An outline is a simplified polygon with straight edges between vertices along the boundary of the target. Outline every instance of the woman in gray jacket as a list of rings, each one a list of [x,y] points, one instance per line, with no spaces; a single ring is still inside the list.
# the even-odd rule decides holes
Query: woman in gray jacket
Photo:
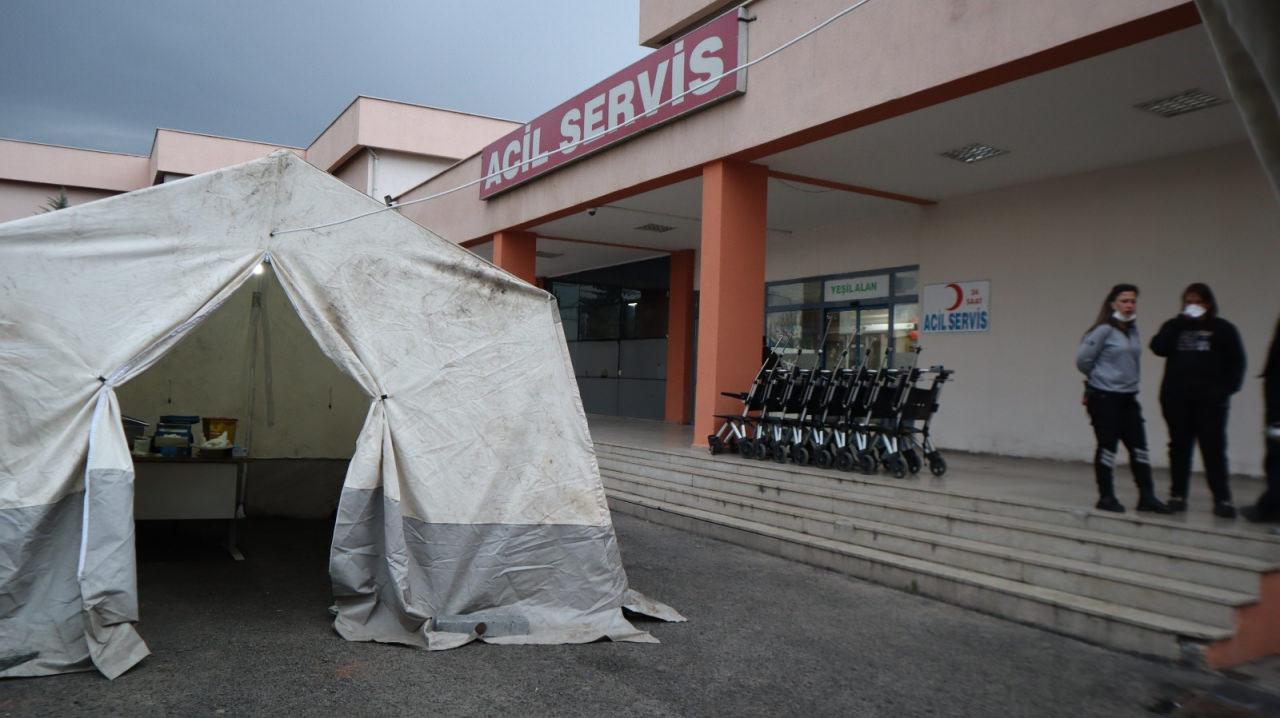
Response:
[[[1138,511],[1166,514],[1171,512],[1155,495],[1143,418],[1138,400],[1142,346],[1135,323],[1138,288],[1131,284],[1117,284],[1108,294],[1093,326],[1082,339],[1077,351],[1076,365],[1087,378],[1085,400],[1097,442],[1093,466],[1100,496],[1095,508],[1106,511],[1125,512],[1114,491],[1114,468],[1118,443],[1123,442],[1129,452],[1131,469],[1139,491]]]

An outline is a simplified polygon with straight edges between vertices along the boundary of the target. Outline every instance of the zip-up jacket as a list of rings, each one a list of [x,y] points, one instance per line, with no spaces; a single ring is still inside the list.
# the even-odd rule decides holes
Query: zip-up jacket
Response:
[[[1161,397],[1191,397],[1226,398],[1240,390],[1244,378],[1246,361],[1244,349],[1238,330],[1229,322],[1218,317],[1195,319],[1181,315],[1165,322],[1150,344],[1152,352],[1167,359],[1161,390]]]
[[[1130,326],[1127,332],[1109,323],[1104,323],[1095,327],[1084,336],[1077,350],[1076,361],[1077,368],[1085,375],[1089,386],[1102,391],[1133,394],[1139,391],[1142,346],[1136,326]]]

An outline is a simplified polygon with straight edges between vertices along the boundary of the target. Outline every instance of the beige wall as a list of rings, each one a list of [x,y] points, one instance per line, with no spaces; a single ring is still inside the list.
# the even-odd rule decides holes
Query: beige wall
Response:
[[[305,150],[277,145],[171,130],[161,129],[156,132],[150,158],[151,177],[164,173],[194,175],[262,158],[282,148],[304,157]]]
[[[641,0],[639,6],[639,44],[650,47],[658,47],[674,36],[683,34],[690,26],[731,6],[741,4],[740,0],[727,2],[723,0]]]
[[[345,183],[381,201],[387,195],[394,197],[434,176],[454,163],[452,159],[418,155],[382,149],[363,148],[332,173]]]
[[[364,193],[368,194],[370,156],[367,151],[361,151],[351,157],[345,163],[332,172],[334,176],[350,186]]]
[[[957,370],[955,382],[946,387],[936,428],[940,443],[948,447],[1001,454],[1084,460],[1091,456],[1092,436],[1080,399],[1082,379],[1073,365],[1075,347],[1111,284],[1128,280],[1142,287],[1139,328],[1148,341],[1162,321],[1177,313],[1180,290],[1191,281],[1206,281],[1217,293],[1223,315],[1242,331],[1250,362],[1244,389],[1233,399],[1229,436],[1232,471],[1259,475],[1262,455],[1260,382],[1256,377],[1280,309],[1274,274],[1280,266],[1280,210],[1249,146],[1242,145],[952,199],[934,207],[810,232],[770,245],[767,268],[769,281],[919,263],[923,283],[990,279],[992,327],[988,333],[923,335],[922,364],[942,363]],[[1156,400],[1163,362],[1149,352],[1144,356],[1142,398],[1154,460],[1164,466],[1167,436]]]
[[[39,214],[48,200],[57,196],[63,188],[57,185],[41,184],[0,179],[0,222],[19,219]],[[66,187],[66,192],[70,205],[77,205],[118,194],[111,191]]]
[[[456,160],[475,153],[488,143],[519,125],[510,121],[458,112],[359,96],[321,133],[307,150],[306,160],[328,172],[343,163],[362,147],[372,147],[390,151]]]
[[[438,174],[454,164],[456,160],[443,157],[425,156],[382,149],[375,149],[377,156],[376,170],[374,176],[374,185],[368,193],[379,200],[389,194],[394,198]]]
[[[902,0],[870,3],[802,43],[750,69],[746,94],[648,133],[488,201],[479,201],[477,189],[469,189],[403,209],[406,216],[428,225],[453,242],[467,241],[544,218],[562,210],[595,205],[601,197],[747,150],[836,119],[904,97],[1184,3],[1179,0],[1073,0],[1070,12],[1054,12],[1052,4],[1014,0]],[[755,58],[802,33],[847,6],[847,0],[760,0],[749,7],[756,20],[748,25],[749,57]],[[473,157],[402,197],[406,201],[452,188],[482,176],[480,157]]]
[[[39,184],[69,185],[121,192],[150,185],[147,157],[79,149],[34,143],[0,139],[0,179]]]

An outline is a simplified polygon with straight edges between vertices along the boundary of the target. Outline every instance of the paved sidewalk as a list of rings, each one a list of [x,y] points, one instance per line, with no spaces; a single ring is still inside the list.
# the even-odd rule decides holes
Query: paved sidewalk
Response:
[[[0,715],[402,715],[713,716],[734,715],[879,716],[1144,716],[1152,706],[1224,685],[1218,676],[1087,645],[1067,638],[628,517],[615,516],[624,561],[633,586],[682,610],[691,620],[683,624],[643,623],[664,642],[660,645],[598,643],[579,646],[515,647],[473,645],[437,654],[380,644],[346,643],[331,630],[326,562],[329,528],[324,522],[254,520],[248,526],[245,563],[231,562],[216,548],[203,549],[182,534],[145,535],[141,547],[142,632],[155,654],[114,682],[92,673],[0,682]]]

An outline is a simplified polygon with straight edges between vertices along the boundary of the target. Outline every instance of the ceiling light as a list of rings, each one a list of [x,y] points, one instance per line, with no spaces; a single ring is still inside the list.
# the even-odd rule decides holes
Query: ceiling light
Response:
[[[970,164],[1009,153],[1009,151],[980,143],[974,143],[967,146],[941,153],[942,156],[965,163]]]
[[[535,251],[535,256],[539,258],[546,259],[553,259],[558,258],[564,255],[564,253],[560,253],[538,250],[540,251]]]
[[[1191,89],[1178,94],[1134,105],[1137,109],[1150,112],[1168,118],[1227,103],[1225,99],[1209,94],[1198,89]]]
[[[662,233],[673,230],[677,227],[654,223],[649,223],[635,227],[636,230]]]
[[[627,306],[631,308],[635,308],[638,304],[638,302],[633,301],[627,303]]]

